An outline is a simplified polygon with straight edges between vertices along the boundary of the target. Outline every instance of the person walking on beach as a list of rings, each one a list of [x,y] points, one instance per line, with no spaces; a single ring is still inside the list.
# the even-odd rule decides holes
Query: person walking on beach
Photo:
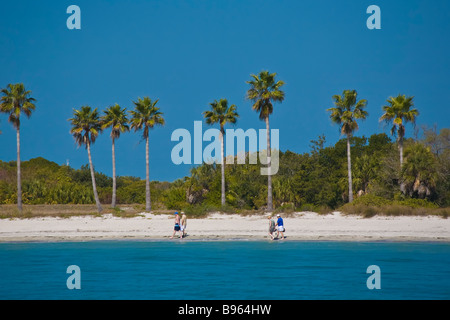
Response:
[[[186,235],[187,219],[187,218],[184,212],[181,212],[181,216],[180,227],[181,234],[180,239],[184,237]]]
[[[271,215],[270,214],[268,218],[269,220],[269,235],[271,238],[271,240],[274,240],[273,232],[275,232],[275,220],[273,219]]]
[[[277,214],[277,220],[276,224],[277,230],[277,239],[279,235],[281,232],[281,240],[285,239],[284,238],[284,233],[285,231],[283,219],[281,218],[280,214]]]
[[[175,224],[173,234],[170,238],[171,240],[175,236],[176,232],[179,232],[181,228],[180,227],[180,218],[178,212],[175,212]],[[182,233],[181,234],[182,236]]]

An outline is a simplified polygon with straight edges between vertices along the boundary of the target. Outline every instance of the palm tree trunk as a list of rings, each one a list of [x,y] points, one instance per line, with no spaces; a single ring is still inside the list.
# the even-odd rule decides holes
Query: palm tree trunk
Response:
[[[266,126],[267,134],[266,132],[267,142],[267,156],[268,176],[268,192],[267,209],[270,213],[273,209],[272,189],[271,168],[271,154],[270,137],[269,116],[265,117]]]
[[[224,206],[225,204],[225,165],[224,146],[224,140],[223,129],[222,127],[220,131],[221,149],[221,205]]]
[[[151,204],[150,191],[149,172],[149,139],[147,135],[146,140],[146,211],[151,211]]]
[[[398,131],[398,144],[400,159],[400,177],[402,177],[402,173],[401,170],[403,166],[403,135],[400,129]],[[404,194],[406,194],[406,182],[402,179],[400,179],[400,191]]]
[[[21,171],[20,152],[20,126],[18,126],[17,129],[17,204],[19,212],[22,212],[22,198],[21,179]]]
[[[90,144],[88,140],[87,145],[88,154],[90,169],[92,182],[94,195],[97,207],[99,213],[103,212],[102,211],[101,203],[100,203],[97,191],[95,177],[93,165],[91,155]]]
[[[113,136],[112,141],[112,161],[113,179],[113,185],[112,196],[112,200],[111,207],[114,208],[115,208],[116,204],[116,175],[115,156],[115,140]]]
[[[348,176],[349,194],[349,203],[353,201],[352,181],[351,164],[351,156],[350,141],[350,137],[351,136],[347,135],[347,153],[348,171]]]

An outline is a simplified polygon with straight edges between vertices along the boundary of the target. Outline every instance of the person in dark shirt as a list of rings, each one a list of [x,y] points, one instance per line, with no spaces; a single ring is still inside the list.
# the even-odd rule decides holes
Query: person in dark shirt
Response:
[[[174,235],[175,237],[176,232],[181,232],[180,223],[180,218],[178,212],[175,212],[175,224],[173,234],[170,238],[173,239]],[[181,234],[182,236],[182,233]]]
[[[284,238],[284,233],[285,231],[283,219],[281,218],[280,214],[277,214],[277,220],[276,224],[277,230],[277,237],[278,239],[280,232],[281,234],[281,240],[285,239]]]

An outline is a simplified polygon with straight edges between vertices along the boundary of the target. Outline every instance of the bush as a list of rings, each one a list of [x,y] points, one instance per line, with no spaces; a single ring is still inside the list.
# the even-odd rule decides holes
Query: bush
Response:
[[[295,211],[295,207],[293,203],[286,203],[277,208],[275,210],[276,213],[293,213]]]
[[[398,200],[389,200],[381,197],[370,194],[366,194],[356,199],[351,203],[346,204],[340,208],[341,211],[348,214],[356,214],[361,215],[364,217],[372,217],[378,214],[390,216],[415,215],[423,215],[430,214],[435,215],[436,211],[431,209],[436,209],[440,208],[436,204],[425,199],[420,199],[408,198],[400,200],[401,198],[397,197]]]
[[[203,204],[198,204],[200,205],[190,205],[186,206],[182,209],[186,214],[190,218],[196,218],[205,217],[208,213],[212,212],[217,211],[217,208],[215,207]]]
[[[393,202],[389,200],[388,199],[371,194],[366,194],[355,199],[351,204],[352,205],[358,205],[375,206],[379,207],[380,206],[390,204]]]
[[[199,218],[207,216],[208,214],[213,212],[230,213],[235,213],[236,209],[228,205],[222,206],[223,207],[207,204],[197,204],[195,205],[188,205],[182,208],[182,212],[183,211],[191,218]]]
[[[332,212],[332,210],[329,206],[325,205],[318,205],[308,204],[304,204],[297,208],[296,207],[296,211],[304,211],[315,212],[319,214],[327,214],[331,212]]]
[[[396,203],[389,204],[380,206],[375,206],[362,204],[358,204],[348,203],[339,209],[346,214],[350,214],[361,215],[365,218],[369,218],[376,215],[391,216],[420,216],[431,215],[440,216],[443,218],[447,218],[450,213],[450,209],[446,208],[438,208],[433,204],[425,204],[429,206],[427,207],[418,205],[414,206]]]
[[[397,204],[413,208],[438,208],[439,206],[434,203],[429,201],[425,199],[418,199],[411,198],[407,199],[399,201],[393,201]]]
[[[378,214],[379,213],[377,209],[379,208],[371,206],[365,206],[367,207],[363,207],[362,212],[363,217],[365,218],[369,218],[374,216]]]
[[[182,187],[174,187],[169,189],[165,192],[164,203],[167,209],[175,209],[175,210],[183,207],[187,205],[186,198],[186,192],[184,188]]]

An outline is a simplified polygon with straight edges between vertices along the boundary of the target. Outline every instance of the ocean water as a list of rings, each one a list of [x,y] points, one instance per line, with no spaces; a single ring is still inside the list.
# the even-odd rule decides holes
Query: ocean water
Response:
[[[450,299],[450,244],[445,243],[385,242],[365,242],[243,241],[107,241],[35,243],[0,243],[0,299],[163,299],[175,300],[222,299],[226,300],[355,299]],[[80,289],[68,289],[67,279],[73,275],[66,270],[71,264],[80,267],[79,278]],[[370,265],[378,265],[380,289],[369,289],[366,282],[372,274],[366,272]]]

